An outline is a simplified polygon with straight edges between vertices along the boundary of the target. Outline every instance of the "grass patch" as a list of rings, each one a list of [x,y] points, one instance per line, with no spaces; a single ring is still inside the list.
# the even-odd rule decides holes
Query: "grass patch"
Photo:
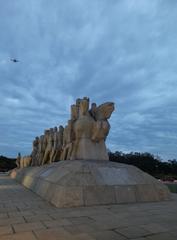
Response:
[[[165,183],[166,186],[167,184],[167,186],[172,193],[177,193],[177,184],[171,183]]]

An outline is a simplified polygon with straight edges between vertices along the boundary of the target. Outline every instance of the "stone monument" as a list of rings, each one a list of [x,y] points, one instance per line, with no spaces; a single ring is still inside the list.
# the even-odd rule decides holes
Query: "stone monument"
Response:
[[[33,147],[31,155],[31,166],[38,166],[42,165],[47,164],[61,160],[107,160],[109,159],[106,148],[105,141],[110,129],[110,125],[108,121],[111,115],[114,110],[114,103],[110,102],[105,103],[98,106],[94,103],[91,104],[91,108],[89,110],[89,98],[85,97],[82,99],[77,99],[76,103],[71,106],[71,117],[65,127],[61,126],[48,129],[44,131],[44,135],[38,136],[34,139],[33,143]]]
[[[71,115],[65,127],[60,126],[59,128],[55,127],[45,131],[43,135],[34,139],[33,144],[33,149],[30,157],[19,161],[23,168],[17,169],[11,174],[12,177],[58,207],[91,206],[91,205],[112,204],[135,202],[158,201],[166,200],[170,199],[170,194],[166,186],[148,174],[133,166],[119,163],[110,162],[108,156],[105,143],[107,137],[110,129],[110,125],[108,121],[114,109],[114,103],[107,102],[98,106],[93,102],[90,107],[89,98],[85,97],[82,99],[77,99],[75,104],[71,105]]]

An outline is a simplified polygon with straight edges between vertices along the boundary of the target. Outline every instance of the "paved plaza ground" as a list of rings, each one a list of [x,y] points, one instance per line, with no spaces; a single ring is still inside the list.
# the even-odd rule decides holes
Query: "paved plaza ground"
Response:
[[[164,202],[152,203],[127,204],[100,206],[60,209],[55,207],[43,200],[38,196],[5,175],[0,175],[0,240],[124,240],[128,239],[145,240],[177,240],[177,194],[173,194],[172,200]]]

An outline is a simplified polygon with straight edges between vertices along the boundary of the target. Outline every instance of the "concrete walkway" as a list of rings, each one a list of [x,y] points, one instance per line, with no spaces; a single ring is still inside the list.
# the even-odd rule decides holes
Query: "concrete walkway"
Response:
[[[58,209],[45,201],[33,193],[5,175],[0,175],[0,240],[124,240],[128,239],[145,240],[177,240],[177,194],[173,196],[173,200],[168,202],[136,204],[127,204],[76,208],[64,209]]]

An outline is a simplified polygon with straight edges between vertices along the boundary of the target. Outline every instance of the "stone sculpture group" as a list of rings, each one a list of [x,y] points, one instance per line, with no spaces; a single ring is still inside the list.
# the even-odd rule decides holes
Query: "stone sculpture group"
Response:
[[[114,109],[114,104],[110,102],[105,103],[98,106],[94,103],[91,104],[91,108],[89,108],[89,99],[86,96],[82,99],[77,99],[75,104],[71,106],[71,114],[70,119],[65,127],[60,126],[45,130],[43,135],[35,138],[31,155],[22,157],[18,154],[17,161],[18,168],[11,172],[11,177],[14,178],[25,186],[56,206],[61,208],[66,207],[78,207],[107,204],[111,204],[156,201],[166,200],[170,199],[170,194],[167,187],[157,180],[134,166],[108,161],[108,156],[106,148],[105,141],[110,129],[110,125],[108,121]],[[60,161],[51,165],[49,163]],[[29,166],[42,166],[40,167],[27,167]]]
[[[44,134],[39,137],[36,137],[33,143],[33,147],[31,155],[22,157],[18,154],[16,163],[18,168],[22,168],[30,166],[40,166],[45,164],[49,164],[61,160],[108,160],[108,156],[106,148],[105,141],[110,129],[110,125],[108,121],[111,115],[114,110],[114,103],[110,102],[107,102],[98,106],[94,103],[91,104],[91,108],[89,110],[89,98],[85,97],[82,99],[77,99],[75,104],[71,105],[71,115],[70,119],[65,127],[61,126],[52,128],[44,131]]]

